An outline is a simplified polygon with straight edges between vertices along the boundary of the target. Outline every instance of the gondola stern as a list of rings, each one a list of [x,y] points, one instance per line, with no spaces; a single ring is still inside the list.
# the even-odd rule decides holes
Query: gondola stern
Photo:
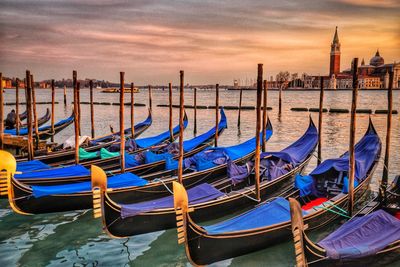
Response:
[[[291,219],[292,231],[294,241],[296,260],[296,266],[301,267],[308,266],[305,252],[304,239],[304,234],[305,236],[304,230],[308,227],[304,225],[301,207],[298,201],[293,198],[289,198]]]
[[[93,214],[94,218],[101,218],[103,214],[102,200],[103,196],[107,189],[107,176],[103,170],[99,167],[95,165],[91,165],[91,180],[92,184],[93,206]]]
[[[188,205],[188,196],[186,191],[182,184],[179,183],[174,181],[173,184],[174,201],[174,205],[176,216],[177,232],[178,240],[178,244],[186,243],[187,240],[186,233],[188,211],[189,212],[193,211],[193,208],[189,208]]]
[[[6,151],[0,150],[0,158],[2,159],[0,163],[0,196],[8,196],[9,203],[13,211],[19,214],[24,215],[31,215],[23,211],[16,205],[15,200],[14,192],[12,182],[14,175],[21,172],[17,172],[17,163],[13,155]]]

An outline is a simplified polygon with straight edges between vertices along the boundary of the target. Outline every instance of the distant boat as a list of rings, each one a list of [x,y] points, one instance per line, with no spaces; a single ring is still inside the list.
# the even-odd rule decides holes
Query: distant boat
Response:
[[[118,88],[106,88],[108,89],[104,89],[100,92],[105,93],[119,93],[120,91],[120,89]],[[130,93],[131,92],[131,88],[124,88],[124,92],[126,93]],[[140,90],[136,87],[134,87],[134,93],[138,93],[139,91]]]

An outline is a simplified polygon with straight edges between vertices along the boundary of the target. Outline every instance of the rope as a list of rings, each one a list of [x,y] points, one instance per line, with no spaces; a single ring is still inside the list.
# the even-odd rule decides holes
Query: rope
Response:
[[[29,197],[33,196],[33,194],[29,194],[31,195],[19,197],[17,198],[13,198],[14,201],[23,199],[27,198],[31,198]]]
[[[329,204],[337,209],[342,212],[346,214],[347,212],[347,211],[336,205],[331,201],[330,201],[326,204]],[[323,205],[327,202],[323,203],[321,204]]]
[[[243,192],[237,191],[233,191],[233,192],[241,195],[248,198],[249,199],[254,201],[258,203],[260,202],[256,199],[248,195]],[[253,190],[249,189],[248,189],[249,191],[255,194],[255,192]]]
[[[321,161],[322,162],[323,161],[322,158],[319,158],[318,155],[314,154],[317,152],[315,152],[311,155],[313,156],[317,159]]]
[[[351,217],[346,214],[347,212],[333,204],[332,202],[330,202],[326,203],[332,205],[330,206],[336,208],[342,212],[339,212],[329,208],[324,205],[325,203],[322,203],[321,205],[314,207],[313,208],[316,212],[318,208],[320,208],[333,213],[340,216],[350,219]],[[340,213],[343,212],[345,213]]]
[[[106,228],[108,228],[120,219],[122,219],[122,217],[117,217],[116,219],[106,226]],[[105,230],[104,226],[103,229],[104,230]]]
[[[169,188],[164,182],[162,179],[158,178],[157,178],[152,181],[157,182],[161,182],[167,190],[169,192],[173,195],[173,193]]]

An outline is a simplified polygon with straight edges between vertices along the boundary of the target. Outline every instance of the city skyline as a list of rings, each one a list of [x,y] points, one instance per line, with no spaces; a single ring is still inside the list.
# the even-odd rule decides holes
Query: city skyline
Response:
[[[277,72],[284,70],[291,72],[327,75],[329,71],[329,53],[333,30],[338,26],[342,48],[340,69],[348,68],[353,57],[369,59],[378,48],[386,63],[400,59],[400,24],[397,15],[400,10],[400,5],[397,1],[351,0],[311,1],[271,1],[267,3],[228,1],[215,3],[211,1],[176,1],[164,5],[156,1],[136,1],[132,4],[125,1],[102,1],[82,2],[78,1],[3,1],[0,13],[0,30],[4,40],[0,45],[0,69],[6,77],[23,77],[25,69],[30,69],[38,80],[67,78],[72,75],[72,69],[77,69],[79,78],[90,77],[112,81],[118,81],[119,71],[125,71],[127,80],[140,84],[165,84],[170,81],[177,83],[179,69],[185,70],[185,82],[193,84],[208,84],[212,83],[231,84],[234,78],[252,78],[256,63],[264,63],[266,77],[275,76]]]

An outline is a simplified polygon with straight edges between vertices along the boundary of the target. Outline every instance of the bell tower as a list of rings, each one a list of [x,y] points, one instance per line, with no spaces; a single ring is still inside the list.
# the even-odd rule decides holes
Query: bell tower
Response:
[[[334,73],[335,77],[339,72],[340,74],[340,43],[339,41],[337,29],[338,27],[336,26],[335,32],[333,40],[331,44],[330,59],[330,69],[329,74],[330,78]]]

